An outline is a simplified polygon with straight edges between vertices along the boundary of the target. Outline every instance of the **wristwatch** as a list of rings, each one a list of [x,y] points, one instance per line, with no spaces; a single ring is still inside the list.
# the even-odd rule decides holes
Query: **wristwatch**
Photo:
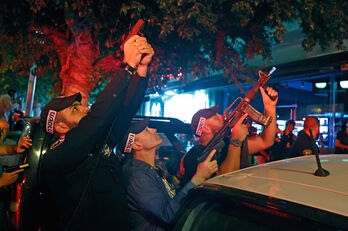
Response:
[[[237,147],[241,147],[243,142],[244,141],[240,141],[239,139],[232,139],[232,141],[231,139],[229,143]]]
[[[133,68],[133,67],[126,63],[122,63],[121,66],[121,68],[125,68],[123,69],[125,70],[131,74],[131,75],[135,75],[137,71],[137,68]]]

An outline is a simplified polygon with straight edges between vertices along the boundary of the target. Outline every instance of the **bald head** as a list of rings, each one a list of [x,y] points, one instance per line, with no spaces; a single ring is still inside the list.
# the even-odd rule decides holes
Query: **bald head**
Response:
[[[307,117],[304,122],[304,129],[314,129],[314,128],[319,126],[319,121],[316,117],[310,116],[311,117]]]
[[[319,121],[316,117],[310,116],[306,118],[304,122],[304,131],[309,135],[310,135],[309,130],[312,130],[314,138],[316,139],[318,137],[319,133]]]

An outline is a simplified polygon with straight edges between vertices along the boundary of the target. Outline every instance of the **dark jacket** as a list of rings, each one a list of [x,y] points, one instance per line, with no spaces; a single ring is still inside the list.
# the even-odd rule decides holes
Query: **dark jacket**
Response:
[[[78,126],[67,133],[64,142],[47,151],[43,159],[43,178],[58,210],[60,222],[60,228],[64,230],[129,230],[129,217],[127,209],[125,182],[119,163],[115,155],[109,152],[107,148],[101,150],[111,126],[114,120],[115,125],[107,141],[108,146],[112,150],[116,143],[124,134],[131,120],[142,101],[148,79],[136,76],[132,77],[123,70],[119,70],[101,93],[88,114],[80,122]]]
[[[189,190],[195,186],[190,180],[176,195],[173,191],[173,186],[171,190],[172,196],[170,196],[162,177],[154,167],[142,161],[136,159],[132,159],[128,169],[129,182],[127,186],[127,195],[131,218],[132,230],[142,231],[157,230],[165,230],[172,221],[184,202]]]
[[[184,176],[184,178],[180,180],[180,185],[182,186],[189,182],[196,172],[199,163],[198,163],[197,159],[201,156],[206,146],[199,144],[191,148],[186,154],[183,158]],[[251,163],[251,160],[248,154],[248,147],[247,138],[242,142],[240,161],[240,169],[248,167]],[[227,155],[228,151],[230,137],[228,137],[224,139],[225,144],[221,151],[217,152],[213,158],[213,159],[217,159],[217,162],[219,166],[225,159]]]
[[[290,158],[295,157],[297,157],[305,155],[311,155],[315,153],[315,151],[319,153],[319,149],[317,145],[315,144],[313,148],[311,136],[309,136],[303,131],[297,137],[295,141],[290,148],[289,155]]]

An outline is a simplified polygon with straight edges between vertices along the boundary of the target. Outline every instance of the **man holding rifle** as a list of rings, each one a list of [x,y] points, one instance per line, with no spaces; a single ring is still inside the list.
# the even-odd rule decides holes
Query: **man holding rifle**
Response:
[[[217,156],[218,165],[219,165],[218,175],[244,168],[249,165],[249,156],[273,145],[276,132],[276,104],[278,100],[278,93],[272,87],[267,87],[265,90],[261,87],[260,89],[263,101],[265,111],[265,115],[271,117],[271,123],[266,127],[264,129],[261,135],[249,137],[247,137],[249,131],[243,123],[244,120],[247,116],[247,114],[243,115],[232,129],[232,133],[230,138],[226,137],[224,140],[225,145]],[[179,174],[180,184],[184,185],[191,179],[197,168],[197,158],[200,157],[203,151],[207,145],[224,125],[224,119],[222,115],[218,114],[218,107],[217,106],[207,109],[202,109],[195,113],[191,122],[191,128],[193,133],[199,137],[199,144],[195,146],[183,157]]]

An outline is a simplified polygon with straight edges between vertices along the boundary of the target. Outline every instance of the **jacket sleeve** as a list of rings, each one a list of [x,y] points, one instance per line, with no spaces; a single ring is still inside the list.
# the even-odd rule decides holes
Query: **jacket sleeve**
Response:
[[[116,71],[110,82],[106,86],[104,90],[99,95],[96,102],[91,108],[90,112],[81,120],[77,127],[70,130],[66,135],[64,142],[52,150],[48,150],[44,157],[44,166],[51,171],[69,171],[73,169],[85,159],[88,155],[90,153],[94,151],[96,145],[101,143],[105,138],[106,133],[112,122],[115,117],[119,117],[126,96],[127,90],[131,77],[128,72],[127,72],[122,69]]]
[[[122,109],[121,110],[119,119],[114,124],[107,143],[109,147],[114,147],[122,138],[124,134],[128,128],[131,120],[135,115],[139,109],[144,97],[148,82],[149,78],[145,78],[137,76],[132,79],[132,80],[126,94]]]
[[[195,186],[191,181],[186,184],[176,195],[173,199],[170,199],[166,192],[163,188],[163,182],[160,182],[161,179],[155,179],[149,174],[143,171],[132,172],[132,176],[130,179],[127,192],[128,192],[128,199],[137,206],[141,213],[148,213],[166,223],[171,223],[174,219],[176,214],[182,206],[187,195],[189,190]]]

